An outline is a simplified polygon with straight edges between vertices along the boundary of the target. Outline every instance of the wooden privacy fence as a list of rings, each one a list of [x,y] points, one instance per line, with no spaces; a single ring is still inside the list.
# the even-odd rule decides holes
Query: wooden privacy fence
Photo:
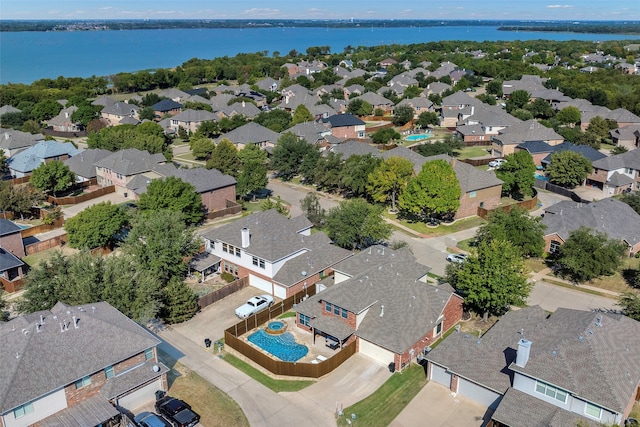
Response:
[[[477,215],[484,219],[488,216],[491,211],[501,210],[508,213],[514,207],[520,207],[524,209],[529,210],[533,209],[538,203],[537,193],[532,199],[509,205],[496,208],[497,209],[489,210],[478,207],[477,210]]]
[[[42,224],[24,229],[20,231],[22,239],[33,236],[37,234],[43,233],[57,229],[62,228],[64,223],[64,218],[58,218],[51,224]]]
[[[494,157],[486,157],[488,158],[474,159],[459,159],[459,161],[469,164],[475,167],[478,166],[488,165],[491,161],[497,159]]]
[[[222,288],[207,294],[200,297],[197,302],[200,309],[202,309],[248,286],[249,284],[249,280],[248,276],[237,280],[226,285]]]
[[[207,213],[206,217],[208,220],[215,219],[223,217],[227,215],[234,215],[240,213],[242,210],[242,205],[231,201],[227,200],[225,209],[218,210]]]
[[[43,241],[42,241],[31,244],[25,246],[25,254],[28,255],[34,254],[63,244],[67,242],[67,237],[66,233]]]
[[[8,280],[2,277],[0,277],[0,288],[4,288],[6,292],[10,293],[18,291],[22,289],[24,285],[24,283],[23,279],[18,278],[11,281]]]
[[[73,197],[58,197],[48,196],[48,202],[57,205],[64,205],[75,204],[83,202],[97,198],[107,194],[114,193],[115,191],[115,186],[113,185],[111,186],[103,187],[94,191],[77,196]]]

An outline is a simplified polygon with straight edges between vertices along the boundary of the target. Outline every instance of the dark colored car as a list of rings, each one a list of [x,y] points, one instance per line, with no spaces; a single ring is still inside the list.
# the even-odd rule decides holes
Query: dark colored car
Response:
[[[138,426],[143,427],[171,427],[171,425],[165,420],[156,414],[149,412],[143,412],[135,417],[134,420]]]
[[[168,396],[164,396],[156,401],[155,406],[156,411],[172,423],[174,427],[192,427],[199,423],[200,416],[192,410],[188,404],[181,400]]]

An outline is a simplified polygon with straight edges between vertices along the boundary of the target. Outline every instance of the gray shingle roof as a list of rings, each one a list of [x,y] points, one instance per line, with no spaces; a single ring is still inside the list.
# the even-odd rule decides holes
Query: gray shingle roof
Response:
[[[236,144],[240,144],[247,145],[251,143],[256,143],[269,142],[275,144],[279,138],[280,134],[254,122],[250,122],[225,134],[220,136],[216,141],[219,142],[223,139],[227,139]]]
[[[12,113],[21,112],[21,110],[10,105],[4,105],[0,107],[0,116],[4,115],[2,114]]]
[[[62,109],[58,115],[54,117],[47,121],[47,125],[50,126],[58,125],[62,125],[72,122],[71,117],[74,112],[78,110],[78,107],[74,106],[70,106],[70,107]]]
[[[3,236],[15,233],[20,231],[21,229],[20,227],[13,222],[12,221],[1,218],[0,219],[0,236]]]
[[[354,115],[348,113],[343,114],[338,114],[334,115],[322,120],[325,123],[329,123],[332,128],[338,127],[351,126],[358,126],[363,125],[366,123]]]
[[[172,117],[171,120],[182,122],[191,122],[214,121],[218,121],[218,117],[214,114],[208,111],[204,110],[197,110],[187,109]]]
[[[640,148],[620,154],[603,158],[592,163],[592,167],[599,169],[610,171],[623,168],[630,168],[640,170]]]
[[[41,134],[37,134],[33,135],[29,133],[10,129],[0,129],[0,148],[11,150],[29,147],[45,140],[44,136]]]
[[[182,104],[179,103],[170,99],[163,99],[152,106],[153,110],[162,112],[174,110],[182,108]]]
[[[550,154],[545,157],[540,163],[546,164],[550,163],[552,155],[557,152],[568,151],[575,152],[581,154],[587,158],[592,162],[608,157],[599,151],[589,146],[585,145],[576,145],[566,141],[562,143],[551,147]]]
[[[352,99],[356,99],[364,101],[368,103],[373,106],[384,105],[388,106],[392,106],[393,102],[386,98],[374,92],[367,92],[363,94]]]
[[[232,176],[223,174],[216,169],[194,168],[187,169],[177,168],[171,164],[160,165],[155,167],[154,171],[165,177],[174,176],[194,186],[196,192],[201,193],[237,184],[236,181]]]
[[[374,156],[379,156],[380,154],[378,150],[373,146],[369,144],[355,141],[348,141],[343,143],[337,144],[330,149],[337,154],[341,154],[343,159],[347,159],[349,157],[353,155],[363,155],[370,154]]]
[[[323,125],[315,121],[299,123],[290,128],[285,131],[290,132],[297,136],[298,138],[303,139],[307,142],[311,144],[322,142],[324,140],[324,136],[331,133],[330,129]]]
[[[640,241],[640,216],[627,204],[612,198],[607,198],[593,203],[579,203],[571,201],[565,201],[559,202],[547,208],[542,222],[547,226],[546,235],[557,233],[562,239],[566,240],[572,231],[584,226],[604,233],[611,239],[625,241],[632,246]]]
[[[112,154],[111,152],[101,149],[88,149],[62,162],[73,172],[78,176],[88,179],[96,177],[96,173],[95,162]]]
[[[134,104],[130,104],[121,101],[110,105],[107,104],[101,111],[101,113],[106,114],[110,114],[118,116],[126,116],[131,115],[140,110],[138,106]]]
[[[528,141],[542,141],[565,140],[562,136],[558,134],[551,128],[546,127],[534,120],[529,120],[527,121],[513,124],[501,131],[494,139],[499,141],[504,145],[516,145]]]
[[[149,152],[132,148],[118,151],[95,162],[96,166],[106,168],[123,175],[128,176],[150,171],[159,164],[166,162],[166,158],[160,153],[151,155]]]
[[[73,144],[69,142],[65,143],[54,141],[43,141],[22,151],[9,159],[7,163],[10,170],[26,173],[30,172],[37,168],[40,164],[44,163],[46,159],[50,159],[55,157],[67,155],[71,157],[81,152],[81,150],[75,148]]]
[[[0,273],[10,269],[18,267],[25,265],[20,259],[11,253],[0,247]]]
[[[50,311],[44,311],[18,317],[0,325],[0,373],[0,414],[22,404],[33,400],[49,392],[65,386],[85,376],[97,372],[156,345],[160,342],[143,328],[105,302],[100,302],[76,307],[72,307],[58,302]],[[70,323],[69,329],[62,333],[60,324],[66,321]],[[36,325],[41,321],[41,314],[45,319],[38,333]],[[78,329],[73,326],[73,315],[78,319]]]

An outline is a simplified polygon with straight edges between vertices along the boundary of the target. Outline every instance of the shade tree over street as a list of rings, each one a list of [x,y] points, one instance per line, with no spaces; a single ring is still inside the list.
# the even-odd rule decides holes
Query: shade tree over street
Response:
[[[514,247],[518,249],[523,257],[537,257],[542,256],[544,249],[544,232],[546,228],[540,217],[534,217],[530,215],[527,210],[514,205],[509,211],[498,209],[492,211],[487,218],[487,223],[480,227],[476,234],[476,243],[487,242],[494,240],[501,240],[510,242]]]
[[[367,186],[369,182],[369,177],[383,161],[378,157],[374,157],[370,154],[364,155],[353,155],[348,157],[344,162],[341,172],[340,180],[341,188],[348,196],[355,197],[367,197]]]
[[[313,151],[317,151],[315,147],[304,140],[298,140],[294,134],[290,133],[286,133],[279,138],[277,143],[273,150],[270,165],[271,169],[277,171],[278,176],[287,182],[300,173],[302,162],[306,155]]]
[[[346,249],[362,249],[382,241],[386,240],[391,236],[392,230],[391,226],[385,222],[382,216],[383,207],[372,205],[361,199],[352,199],[341,202],[337,207],[331,208],[326,217],[324,230],[325,229],[329,237],[335,244]]]

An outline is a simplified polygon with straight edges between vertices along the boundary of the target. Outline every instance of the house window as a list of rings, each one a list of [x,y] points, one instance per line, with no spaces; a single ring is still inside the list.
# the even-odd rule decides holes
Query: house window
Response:
[[[346,309],[342,308],[342,317],[346,319],[347,319],[348,315],[348,313]]]
[[[83,378],[76,381],[75,384],[76,389],[80,389],[87,386],[91,384],[91,377],[89,376],[87,376]]]
[[[470,192],[469,193],[469,197],[471,198],[475,198],[477,194],[476,191],[472,191]]]
[[[336,305],[334,305],[334,314],[336,315],[340,315],[340,307],[339,307]]]
[[[241,252],[240,248],[236,248],[238,247],[234,248],[235,250],[235,255],[236,257],[240,257],[241,256]]]
[[[543,382],[537,381],[536,384],[536,391],[547,396],[559,401],[563,403],[567,403],[567,393],[564,391],[558,388]]]
[[[263,269],[265,269],[265,260],[257,257],[253,257],[252,260],[253,265]]]
[[[145,360],[149,360],[153,359],[153,349],[151,348],[149,348],[145,350]]]
[[[13,410],[14,417],[17,419],[22,417],[33,412],[33,405],[32,403],[28,403],[18,407]]]
[[[602,408],[587,402],[586,405],[584,413],[587,415],[597,419],[601,419],[602,412]]]
[[[114,377],[115,375],[113,366],[109,366],[104,370],[106,379],[108,379]]]
[[[228,251],[228,246],[225,242],[224,244],[223,242],[222,247],[223,252],[227,253]]]
[[[358,134],[358,138],[364,138],[364,131],[359,131]]]
[[[553,240],[550,241],[549,252],[551,253],[555,253],[553,254],[559,253],[561,244],[560,242]]]
[[[118,173],[117,174],[117,178],[121,180],[123,178],[122,174]]]
[[[441,321],[440,324],[439,322],[435,328],[435,334],[438,335],[442,333],[443,325],[443,324]]]
[[[331,303],[327,302],[325,302],[325,310],[330,313],[332,311],[331,308]]]
[[[630,168],[626,168],[626,173],[632,175],[634,171],[634,169]]]
[[[310,317],[306,316],[307,315],[300,314],[300,323],[305,326],[309,327],[310,325]]]

